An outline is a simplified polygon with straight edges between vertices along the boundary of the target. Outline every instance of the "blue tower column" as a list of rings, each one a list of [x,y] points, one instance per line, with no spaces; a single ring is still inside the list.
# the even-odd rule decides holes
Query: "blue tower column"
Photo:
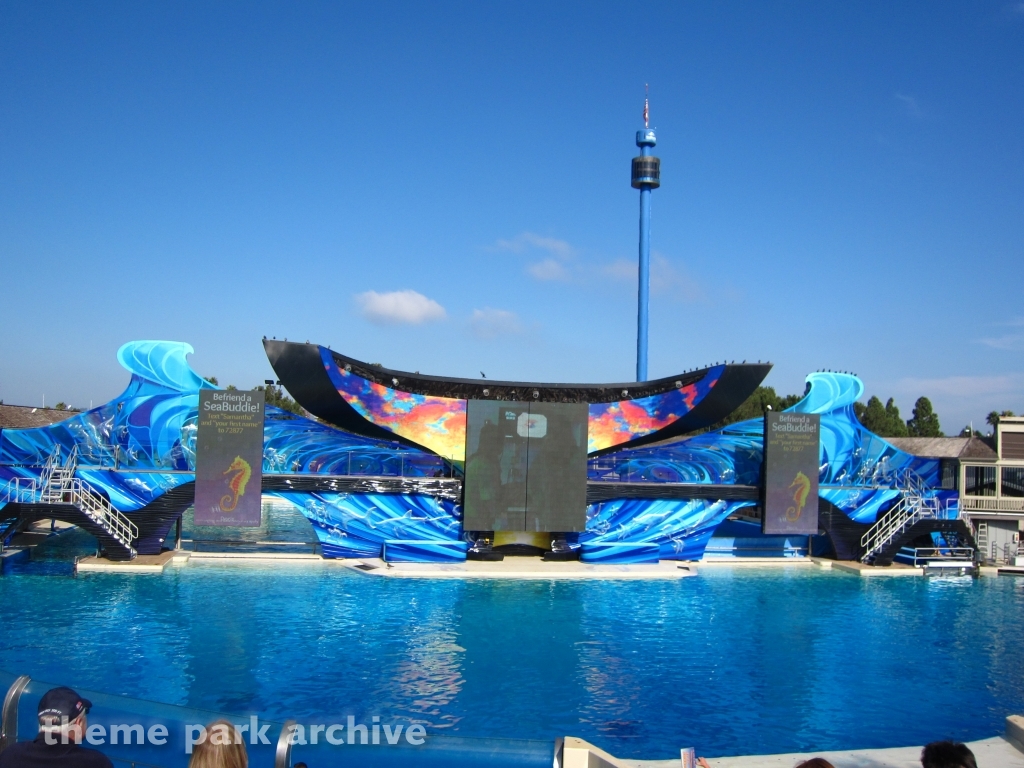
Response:
[[[655,131],[648,129],[637,131],[636,142],[641,151],[641,156],[633,158],[631,186],[640,190],[640,221],[639,244],[638,295],[637,365],[636,381],[647,381],[648,359],[649,291],[650,277],[650,239],[651,191],[660,186],[660,159],[651,155],[651,148],[656,145]]]

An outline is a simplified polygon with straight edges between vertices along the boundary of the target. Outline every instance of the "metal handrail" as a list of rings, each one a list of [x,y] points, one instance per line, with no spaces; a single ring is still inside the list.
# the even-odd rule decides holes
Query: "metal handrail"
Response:
[[[130,547],[138,536],[138,528],[132,521],[113,507],[106,498],[97,493],[79,478],[73,478],[71,486],[72,503],[79,507],[88,515],[98,522],[103,523],[117,533],[123,544]]]
[[[22,693],[32,679],[28,676],[24,675],[17,677],[6,693],[0,713],[0,753],[17,740],[18,720],[18,706]]]
[[[975,550],[969,547],[939,547],[925,548],[902,547],[896,558],[905,563],[910,560],[909,564],[915,567],[947,567],[959,564],[969,563],[973,566],[974,562]]]
[[[128,548],[133,558],[137,555],[133,545],[138,536],[138,528],[133,522],[111,505],[108,499],[97,492],[80,478],[74,476],[78,458],[77,446],[71,450],[66,461],[62,464],[60,460],[61,446],[57,444],[46,461],[39,479],[14,478],[8,482],[5,501],[23,503],[70,504],[75,506],[122,544]]]
[[[912,524],[921,519],[932,519],[937,518],[937,502],[932,499],[913,499],[905,497],[891,509],[878,519],[874,525],[862,536],[861,546],[866,548],[865,557],[870,557],[887,544],[900,533]]]
[[[961,496],[959,501],[962,509],[975,510],[1006,511],[1011,512],[1024,511],[1024,497],[979,497]]]
[[[974,549],[969,547],[932,547],[930,548],[912,548],[917,558],[946,558],[973,559]]]
[[[275,753],[274,768],[288,768],[291,764],[292,736],[297,724],[295,720],[286,720],[283,726],[277,742]]]
[[[182,539],[182,545],[188,543],[192,545],[192,551],[197,553],[201,552],[197,545],[216,545],[226,547],[238,547],[255,546],[259,547],[272,546],[278,547],[289,546],[310,548],[312,553],[316,554],[317,549],[320,545],[320,541],[305,541],[301,542],[289,541],[249,541],[229,539],[196,539]]]
[[[941,510],[937,499],[925,497],[928,487],[916,472],[907,468],[892,471],[892,480],[902,493],[899,502],[874,522],[876,523],[861,537],[861,547],[865,549],[861,561],[866,563],[897,536],[913,524],[922,519],[937,519]]]

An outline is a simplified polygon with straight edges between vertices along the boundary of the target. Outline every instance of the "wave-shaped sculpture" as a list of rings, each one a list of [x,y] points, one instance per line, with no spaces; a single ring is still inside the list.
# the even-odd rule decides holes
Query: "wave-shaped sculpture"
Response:
[[[856,417],[853,404],[864,394],[863,382],[851,374],[820,372],[807,375],[805,396],[787,411],[819,414],[821,418],[821,462],[819,472],[819,494],[859,522],[873,522],[899,495],[894,478],[902,470],[912,470],[944,503],[957,497],[954,492],[940,490],[940,462],[907,454],[865,428]],[[763,419],[757,418],[655,447],[627,450],[606,455],[589,463],[590,480],[619,480],[631,482],[679,482],[688,483],[760,485],[763,454]]]

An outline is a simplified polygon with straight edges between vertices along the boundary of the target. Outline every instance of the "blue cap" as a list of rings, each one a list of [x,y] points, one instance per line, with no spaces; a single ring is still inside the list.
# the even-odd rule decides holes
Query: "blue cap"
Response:
[[[655,131],[651,129],[644,129],[637,132],[636,141],[637,146],[656,146],[656,140]]]
[[[69,723],[83,712],[91,708],[92,703],[80,696],[73,690],[67,687],[59,687],[47,691],[40,700],[37,711],[40,725],[49,726],[61,725],[65,717]]]

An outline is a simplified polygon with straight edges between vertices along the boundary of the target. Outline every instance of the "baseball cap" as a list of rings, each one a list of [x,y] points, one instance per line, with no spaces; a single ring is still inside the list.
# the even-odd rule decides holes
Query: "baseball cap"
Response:
[[[70,722],[93,706],[90,701],[80,696],[71,688],[62,686],[47,691],[40,700],[37,713],[41,725],[60,725],[65,717]]]

